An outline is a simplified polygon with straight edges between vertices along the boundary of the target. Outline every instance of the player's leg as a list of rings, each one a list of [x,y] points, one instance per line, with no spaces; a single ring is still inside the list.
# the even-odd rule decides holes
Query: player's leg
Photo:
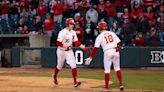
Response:
[[[120,69],[120,57],[118,52],[116,52],[115,56],[114,54],[113,63],[114,69],[116,73],[118,81],[119,81],[120,89],[123,90],[122,77],[122,73]]]
[[[82,82],[77,82],[77,74],[76,63],[74,54],[72,50],[71,50],[67,52],[66,60],[68,61],[70,66],[72,70],[72,75],[74,83],[74,87],[78,87],[81,83]]]
[[[65,51],[63,51],[59,49],[57,49],[57,65],[54,69],[53,80],[54,78],[54,83],[57,84],[58,84],[57,77],[58,73],[62,68],[64,64],[65,58]]]
[[[109,88],[110,74],[111,70],[111,66],[112,62],[111,61],[112,57],[107,53],[109,52],[105,52],[104,55],[104,70],[105,76],[104,74],[105,79],[104,77],[105,83],[105,90],[108,90]]]
[[[56,66],[54,69],[54,73],[52,75],[53,80],[54,84],[58,85],[57,76],[57,75],[59,71],[59,70]]]

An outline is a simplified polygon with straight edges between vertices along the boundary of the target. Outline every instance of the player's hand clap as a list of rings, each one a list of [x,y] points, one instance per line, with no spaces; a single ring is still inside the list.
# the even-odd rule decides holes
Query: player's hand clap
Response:
[[[84,46],[82,43],[80,46],[81,50],[82,48],[85,52],[89,53],[89,48]]]
[[[85,59],[85,63],[83,64],[87,65],[91,65],[90,64],[92,60],[92,59],[93,58],[89,57]]]

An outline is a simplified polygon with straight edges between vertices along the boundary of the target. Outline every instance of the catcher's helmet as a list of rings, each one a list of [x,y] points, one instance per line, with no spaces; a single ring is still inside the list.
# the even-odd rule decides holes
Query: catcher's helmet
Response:
[[[75,25],[75,22],[73,18],[67,18],[65,22],[67,27],[69,24],[74,25]]]
[[[100,30],[106,30],[108,27],[107,23],[105,22],[99,22],[97,28]]]

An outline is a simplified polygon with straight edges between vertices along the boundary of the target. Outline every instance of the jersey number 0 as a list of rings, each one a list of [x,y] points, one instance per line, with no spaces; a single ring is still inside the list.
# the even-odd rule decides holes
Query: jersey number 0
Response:
[[[113,38],[112,35],[107,35],[109,36],[104,36],[105,40],[106,40],[106,44],[113,42]]]

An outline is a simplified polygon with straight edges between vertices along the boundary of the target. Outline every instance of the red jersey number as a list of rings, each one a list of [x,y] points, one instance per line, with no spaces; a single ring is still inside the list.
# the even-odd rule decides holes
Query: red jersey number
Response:
[[[104,36],[105,40],[106,40],[106,44],[113,42],[113,38],[112,35],[107,35],[109,36]]]

